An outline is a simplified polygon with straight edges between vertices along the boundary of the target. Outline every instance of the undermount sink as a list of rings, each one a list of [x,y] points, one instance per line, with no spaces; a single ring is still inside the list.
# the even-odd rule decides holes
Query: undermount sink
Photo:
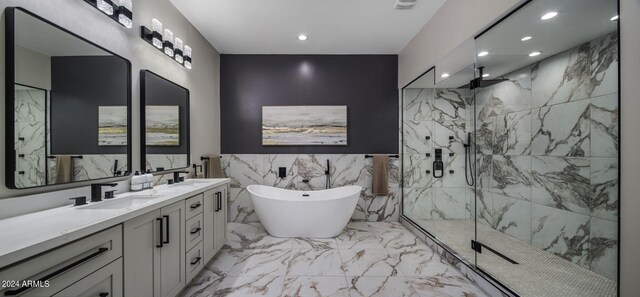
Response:
[[[148,203],[152,200],[157,198],[161,196],[145,195],[134,195],[113,200],[109,200],[101,202],[91,204],[86,206],[80,207],[80,209],[121,209],[131,207],[142,204]]]

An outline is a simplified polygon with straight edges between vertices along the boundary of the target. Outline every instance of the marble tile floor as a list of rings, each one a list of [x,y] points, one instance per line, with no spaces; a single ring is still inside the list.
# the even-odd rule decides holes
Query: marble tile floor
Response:
[[[323,239],[301,238],[276,238],[269,235],[260,223],[229,223],[229,239],[225,246],[187,286],[180,296],[184,297],[207,296],[300,296],[304,297],[323,296],[334,296],[359,297],[364,296],[397,297],[408,296],[414,297],[429,296],[489,296],[398,222],[351,222],[337,238]]]
[[[494,276],[507,286],[522,296],[560,297],[575,296],[585,297],[594,296],[616,296],[616,282],[585,268],[484,225],[478,224],[477,229],[479,241],[485,243],[519,263],[515,265],[510,263],[488,251],[477,255],[477,266]],[[474,220],[416,220],[415,222],[458,253],[472,262],[475,255],[470,246],[470,240],[474,238]]]

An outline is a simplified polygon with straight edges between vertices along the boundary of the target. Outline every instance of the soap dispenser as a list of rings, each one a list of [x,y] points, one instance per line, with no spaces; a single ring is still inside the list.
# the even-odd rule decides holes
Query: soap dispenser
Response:
[[[131,179],[131,181],[130,185],[131,191],[139,191],[143,190],[144,183],[144,179],[143,176],[140,175],[139,171],[136,171],[134,175]]]
[[[151,174],[151,170],[147,170],[146,174],[145,175],[145,179],[147,184],[146,188],[153,188],[154,182],[154,177],[152,173]]]

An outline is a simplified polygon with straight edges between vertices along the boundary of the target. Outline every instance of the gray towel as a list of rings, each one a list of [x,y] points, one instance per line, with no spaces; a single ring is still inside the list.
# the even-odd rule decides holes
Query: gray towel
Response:
[[[59,155],[61,156],[56,156],[56,171],[54,183],[58,184],[71,182],[73,178],[73,165],[71,156],[65,156]]]
[[[388,155],[373,155],[373,194],[377,196],[386,196],[389,192],[388,188],[389,164],[389,159]]]
[[[208,178],[224,178],[226,177],[222,169],[221,161],[221,157],[217,154],[213,154],[213,155],[206,156],[205,165],[205,177]]]

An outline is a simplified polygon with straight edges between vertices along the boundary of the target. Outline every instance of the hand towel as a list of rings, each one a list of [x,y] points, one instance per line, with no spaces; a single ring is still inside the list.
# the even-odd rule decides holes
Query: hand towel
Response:
[[[62,183],[67,183],[72,181],[73,177],[73,165],[71,156],[64,156],[60,155],[56,157],[56,171],[55,178],[54,182],[57,184]]]
[[[205,174],[206,178],[224,178],[226,177],[222,169],[221,161],[221,157],[217,154],[213,154],[205,157],[206,159],[206,165]]]
[[[388,188],[389,164],[389,157],[386,155],[373,155],[373,194],[377,196],[386,196],[389,192]]]

